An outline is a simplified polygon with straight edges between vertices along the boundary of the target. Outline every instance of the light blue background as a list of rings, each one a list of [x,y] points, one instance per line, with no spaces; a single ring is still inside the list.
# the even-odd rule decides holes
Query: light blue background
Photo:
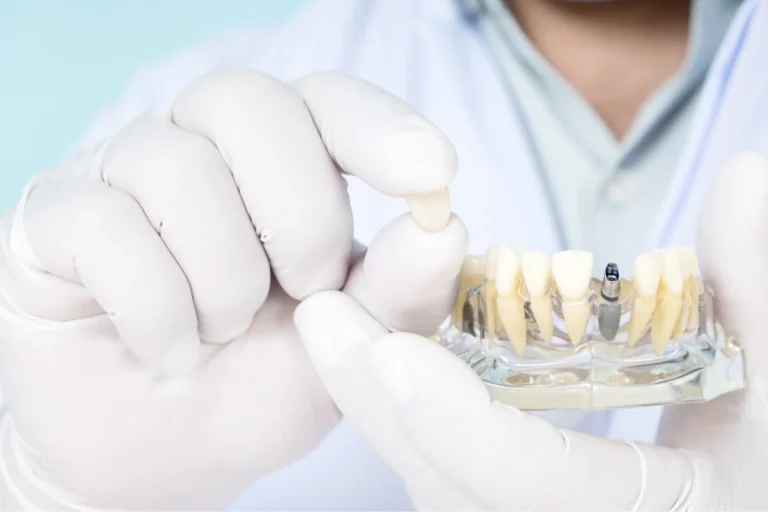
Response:
[[[30,176],[57,164],[82,136],[90,120],[102,107],[119,98],[128,79],[142,62],[164,56],[199,39],[236,26],[279,21],[291,15],[305,0],[0,0],[0,215],[14,202]]]

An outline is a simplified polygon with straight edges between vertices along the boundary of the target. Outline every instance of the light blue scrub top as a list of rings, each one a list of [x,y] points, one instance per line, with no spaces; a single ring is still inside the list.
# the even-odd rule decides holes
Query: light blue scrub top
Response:
[[[554,210],[568,247],[590,250],[595,254],[595,275],[599,275],[609,261],[615,261],[625,273],[630,270],[636,256],[644,250],[648,233],[655,220],[686,142],[701,87],[711,62],[742,0],[692,0],[691,25],[688,54],[680,71],[660,86],[643,104],[633,124],[623,140],[617,140],[600,116],[537,50],[527,37],[502,0],[487,0],[481,3],[478,20],[481,31],[511,88],[515,91],[534,146],[541,158],[542,170],[555,204]]]

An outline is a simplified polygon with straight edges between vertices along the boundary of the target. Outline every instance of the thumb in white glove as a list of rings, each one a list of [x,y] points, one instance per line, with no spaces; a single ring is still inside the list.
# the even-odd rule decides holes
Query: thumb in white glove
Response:
[[[714,183],[702,224],[700,252],[706,279],[715,286],[723,326],[745,346],[749,380],[748,389],[711,402],[668,408],[661,431],[662,446],[605,440],[553,427],[543,420],[499,403],[492,403],[482,382],[463,362],[432,341],[414,334],[389,333],[349,296],[327,291],[306,299],[296,311],[295,322],[324,384],[343,413],[356,425],[401,476],[419,509],[586,510],[661,510],[764,509],[768,502],[761,478],[768,468],[768,454],[761,447],[766,432],[768,376],[762,368],[768,361],[764,340],[764,316],[768,306],[768,161],[757,154],[738,154],[722,169]]]

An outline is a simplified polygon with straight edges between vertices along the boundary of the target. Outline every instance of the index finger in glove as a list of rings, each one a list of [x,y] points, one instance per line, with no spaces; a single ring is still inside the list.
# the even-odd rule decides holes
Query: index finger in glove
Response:
[[[670,449],[647,445],[630,445],[557,429],[545,421],[497,402],[492,403],[482,382],[466,364],[438,345],[411,334],[392,334],[381,339],[372,346],[370,358],[372,370],[382,388],[386,390],[404,436],[415,451],[435,469],[467,493],[490,507],[508,509],[626,510],[636,508],[668,511],[686,497],[693,479],[691,462],[681,453]]]
[[[383,90],[356,78],[333,72],[311,74],[295,83],[310,109],[329,153],[344,171],[356,176],[375,189],[389,196],[406,198],[433,193],[447,186],[455,177],[457,169],[457,155],[450,141],[433,125],[402,101]]]
[[[345,280],[352,241],[352,220],[346,185],[327,153],[301,96],[292,88],[271,76],[251,70],[220,70],[204,75],[181,92],[172,104],[172,122],[182,129],[207,138],[214,143],[231,172],[246,210],[266,252],[274,275],[287,293],[296,299],[323,289],[339,289]]]
[[[427,194],[446,187],[457,170],[452,146],[425,121],[413,122],[418,116],[398,100],[357,79],[346,78],[326,87],[322,77],[309,77],[297,83],[295,89],[259,72],[243,70],[214,72],[198,80],[179,95],[173,106],[173,121],[182,128],[207,137],[215,143],[232,171],[245,205],[261,238],[278,281],[292,297],[301,298],[322,289],[339,289],[345,280],[352,241],[352,220],[344,179],[336,168],[337,164],[347,173],[360,177],[374,188],[386,194],[402,197]],[[417,211],[439,211],[444,228],[451,210],[440,194],[436,201],[433,197],[415,201]],[[383,157],[394,149],[400,156]]]

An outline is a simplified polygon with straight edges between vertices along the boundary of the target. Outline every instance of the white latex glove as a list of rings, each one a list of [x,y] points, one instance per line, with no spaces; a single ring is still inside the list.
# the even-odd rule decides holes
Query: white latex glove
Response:
[[[707,403],[668,408],[663,422],[660,445],[644,445],[606,440],[556,428],[541,419],[492,401],[480,380],[463,362],[435,343],[414,334],[390,333],[351,298],[335,292],[323,292],[307,299],[296,311],[297,326],[323,382],[346,417],[355,424],[402,476],[415,503],[422,510],[721,510],[767,509],[768,495],[764,482],[768,469],[768,401],[768,344],[766,340],[766,312],[768,308],[768,159],[747,152],[734,157],[717,176],[703,216],[699,248],[704,274],[716,290],[720,315],[726,329],[744,344],[748,369],[748,389]]]
[[[0,223],[0,373],[8,407],[0,427],[0,501],[4,508],[214,509],[230,503],[255,479],[305,455],[335,426],[340,416],[311,366],[292,323],[296,300],[322,290],[337,290],[345,286],[377,319],[393,328],[432,332],[451,307],[452,289],[467,248],[466,231],[443,198],[409,200],[420,221],[408,214],[394,220],[377,235],[365,256],[353,256],[352,219],[345,181],[337,167],[394,198],[418,196],[445,188],[456,174],[456,153],[445,137],[401,102],[362,81],[334,74],[313,75],[290,86],[254,71],[228,71],[209,74],[186,88],[166,111],[142,116],[105,143],[78,156],[62,168],[34,179],[23,199]]]

